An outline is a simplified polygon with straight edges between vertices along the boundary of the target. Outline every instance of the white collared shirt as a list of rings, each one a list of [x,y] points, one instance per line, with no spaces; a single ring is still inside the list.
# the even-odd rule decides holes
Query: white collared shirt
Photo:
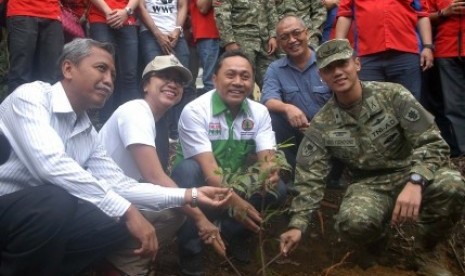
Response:
[[[157,211],[162,209],[183,206],[185,189],[179,189],[167,188],[147,183],[140,183],[124,175],[122,171],[106,153],[98,140],[97,133],[93,127],[86,113],[78,115],[74,112],[66,94],[60,82],[53,85],[38,81],[23,85],[4,100],[0,107],[0,132],[5,134],[12,146],[13,150],[7,162],[0,167],[0,196],[20,190],[27,187],[41,185],[49,183],[62,187],[71,194],[95,205],[109,216],[114,217],[121,217],[132,203],[139,208]]]

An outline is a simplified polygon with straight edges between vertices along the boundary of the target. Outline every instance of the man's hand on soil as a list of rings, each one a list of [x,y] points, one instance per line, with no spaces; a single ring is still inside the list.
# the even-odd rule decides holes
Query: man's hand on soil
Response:
[[[297,246],[301,238],[302,234],[300,230],[298,229],[293,228],[284,233],[280,236],[280,245],[281,253],[286,257],[287,257],[289,253],[293,251]]]
[[[402,224],[409,221],[414,222],[418,220],[419,213],[422,197],[422,186],[418,185],[408,182],[403,189],[397,198],[395,207],[392,214],[391,225],[397,225]]]

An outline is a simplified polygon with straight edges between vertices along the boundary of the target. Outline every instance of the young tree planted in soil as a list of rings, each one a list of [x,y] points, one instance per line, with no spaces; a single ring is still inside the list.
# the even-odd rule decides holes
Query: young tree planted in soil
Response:
[[[233,172],[229,169],[220,169],[214,173],[222,176],[222,185],[233,188],[234,191],[246,199],[250,199],[253,195],[258,194],[262,196],[260,211],[259,209],[262,218],[261,229],[258,236],[259,240],[258,244],[259,248],[261,264],[261,268],[256,274],[266,275],[266,267],[275,260],[279,255],[273,258],[270,262],[266,263],[266,256],[264,250],[264,233],[265,229],[264,225],[273,217],[287,211],[287,209],[273,209],[265,207],[265,195],[270,194],[277,198],[278,196],[275,186],[268,180],[270,175],[277,171],[289,171],[292,169],[286,160],[282,149],[293,145],[285,142],[285,143],[278,145],[273,160],[264,160],[263,162],[271,162],[275,165],[262,170],[262,162],[248,162],[245,169]],[[245,210],[237,210],[231,207],[229,213],[231,217],[244,217],[247,215]],[[224,256],[237,274],[240,275],[236,267],[230,261],[225,254]]]

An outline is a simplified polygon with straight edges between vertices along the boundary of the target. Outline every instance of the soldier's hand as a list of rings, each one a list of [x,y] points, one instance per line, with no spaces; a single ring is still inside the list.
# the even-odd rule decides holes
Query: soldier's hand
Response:
[[[138,240],[141,244],[140,248],[134,250],[134,253],[138,255],[152,257],[150,258],[154,259],[158,250],[158,243],[154,228],[152,224],[147,221],[137,209],[132,204],[125,214],[125,220],[126,226],[132,236]]]
[[[267,54],[270,55],[274,54],[277,48],[277,43],[276,38],[272,37],[271,37],[268,42],[268,49]]]
[[[268,179],[267,179],[270,184],[271,187],[276,187],[274,186],[278,185],[280,178],[279,174],[280,170],[279,168],[275,166],[276,167],[271,168],[270,171]]]
[[[225,46],[225,51],[230,51],[240,49],[240,45],[234,42],[230,43]]]
[[[282,254],[287,257],[289,253],[293,251],[297,246],[301,238],[302,234],[300,230],[298,229],[293,228],[284,233],[280,236],[280,249]]]
[[[301,129],[302,128],[306,128],[310,125],[309,124],[308,120],[305,114],[297,107],[291,104],[286,104],[285,110],[286,116],[288,120],[292,127]]]
[[[422,196],[422,186],[414,184],[408,181],[407,183],[401,192],[398,196],[394,209],[392,214],[391,225],[398,225],[408,221],[417,221],[421,204]]]
[[[233,214],[232,215],[235,219],[245,227],[250,230],[256,233],[260,231],[260,226],[262,219],[259,213],[250,203],[243,199],[241,197],[234,193],[232,200],[231,206]]]

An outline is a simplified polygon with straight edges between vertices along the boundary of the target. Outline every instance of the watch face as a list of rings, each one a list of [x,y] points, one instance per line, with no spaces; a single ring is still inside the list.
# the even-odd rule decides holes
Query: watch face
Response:
[[[427,183],[423,177],[422,175],[416,173],[412,173],[410,177],[410,181],[411,183],[421,185],[423,187],[425,187]]]
[[[411,176],[411,180],[415,181],[413,182],[418,182],[418,183],[422,181],[422,177],[418,174],[412,174]]]

